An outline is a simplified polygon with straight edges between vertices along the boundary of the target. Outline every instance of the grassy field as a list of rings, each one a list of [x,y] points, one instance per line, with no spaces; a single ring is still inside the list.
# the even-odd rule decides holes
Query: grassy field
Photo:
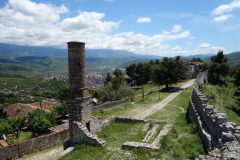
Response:
[[[141,130],[144,125],[144,123],[118,123],[116,122],[104,128],[98,133],[97,134],[98,137],[106,141],[108,146],[111,147],[116,147],[120,148],[124,142],[128,141],[132,141],[141,142],[144,138],[147,133],[147,131],[143,131]]]
[[[159,93],[157,92],[154,93],[150,95],[145,97],[144,101],[138,100],[139,101],[133,104],[127,104],[126,107],[127,108],[125,111],[125,104],[120,105],[104,110],[104,112],[102,115],[103,119],[105,119],[111,116],[111,115],[126,116],[133,116],[140,112],[141,112],[146,109],[148,109],[152,105],[160,102],[165,98],[171,94],[172,93],[160,91],[160,94],[161,99],[159,101]],[[101,113],[98,111],[93,111],[92,114],[94,115],[101,116]]]
[[[12,139],[6,142],[10,145],[11,144],[17,143],[19,140],[19,142],[31,139],[32,133],[33,132],[21,132],[18,141],[17,138]]]
[[[147,133],[151,128],[153,125],[150,127],[149,127],[147,131],[142,131],[142,127],[146,124],[142,123],[119,123],[115,122],[110,125],[102,129],[97,135],[100,138],[106,141],[108,146],[111,147],[116,147],[121,148],[122,144],[127,141],[140,142],[143,140]],[[158,129],[157,135],[163,127],[165,123],[160,123]],[[149,143],[153,142],[154,139],[150,139],[152,140],[147,143]]]

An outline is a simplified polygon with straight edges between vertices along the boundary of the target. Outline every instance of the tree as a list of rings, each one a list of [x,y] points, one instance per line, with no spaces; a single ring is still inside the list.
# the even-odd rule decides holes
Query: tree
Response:
[[[212,63],[213,62],[210,66],[211,67],[209,67],[212,72],[216,74],[217,74],[217,81],[219,80],[219,76],[222,75],[224,77],[228,75],[230,71],[230,67],[227,63],[227,57],[223,55],[223,51],[219,51],[217,55],[216,56],[212,56],[211,59]]]
[[[162,62],[159,65],[157,64],[152,67],[152,79],[154,83],[159,85],[164,84],[165,84],[167,89],[170,84],[172,84],[176,83],[180,80],[182,80],[186,79],[187,66],[181,61],[180,61],[178,57],[175,60],[171,58],[165,57],[164,57]]]
[[[105,85],[112,80],[112,77],[110,73],[108,71],[106,79],[104,83],[104,85]]]
[[[34,136],[38,136],[48,132],[48,128],[52,126],[50,122],[44,117],[35,117],[31,123],[32,125],[32,131]]]
[[[113,72],[113,74],[114,74],[116,78],[121,77],[125,76],[124,75],[120,69],[116,68]]]
[[[63,85],[64,86],[60,86],[57,92],[57,94],[56,98],[60,100],[62,102],[65,100],[67,100],[68,92],[69,92],[69,88],[68,87]]]
[[[119,90],[120,86],[122,86],[123,85],[125,80],[124,75],[121,70],[116,68],[113,73],[115,75],[114,79],[113,77],[111,81],[113,89],[115,90]]]
[[[32,128],[32,131],[34,136],[38,136],[47,132],[48,132],[48,128],[53,126],[56,125],[56,120],[54,115],[53,112],[49,113],[47,113],[43,110],[39,109],[36,109],[28,113],[29,114],[28,121]]]
[[[106,85],[101,87],[98,94],[102,97],[108,100],[117,99],[121,99],[126,96],[126,97],[130,97],[129,98],[134,96],[135,95],[135,91],[128,87],[124,85],[120,86],[118,90],[114,90],[113,87],[114,86],[110,83]]]
[[[195,58],[195,57],[191,60],[193,61],[202,62],[203,63],[202,59],[198,57],[199,58]]]
[[[53,108],[55,109],[53,109],[54,113],[55,113],[60,116],[64,116],[68,114],[68,108],[67,101],[63,101],[61,104]]]

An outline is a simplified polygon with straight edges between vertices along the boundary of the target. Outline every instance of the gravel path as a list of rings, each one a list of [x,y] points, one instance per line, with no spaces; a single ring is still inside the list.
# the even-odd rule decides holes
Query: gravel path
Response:
[[[27,158],[20,158],[21,160],[25,159],[23,160],[49,160],[61,153],[63,150],[63,146],[59,146],[58,148],[53,149],[46,152],[40,152],[36,153],[36,155],[31,156]]]
[[[143,118],[147,117],[152,114],[161,109],[176,97],[184,90],[180,90],[177,92],[175,92],[170,95],[160,102],[143,111],[141,111],[143,112],[139,114],[135,114],[134,117]],[[180,88],[185,89],[190,86],[193,85],[193,84],[195,80],[196,79],[193,79],[191,80],[184,84],[184,85]]]

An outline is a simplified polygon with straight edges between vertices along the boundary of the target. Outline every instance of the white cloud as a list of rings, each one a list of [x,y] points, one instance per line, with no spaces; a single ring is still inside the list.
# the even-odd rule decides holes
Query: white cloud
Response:
[[[212,14],[217,15],[221,15],[227,12],[231,12],[234,8],[240,8],[240,0],[235,0],[230,3],[228,4],[221,5],[213,10],[212,13]]]
[[[174,51],[180,51],[181,49],[179,45],[176,46],[170,50]]]
[[[162,33],[163,35],[167,35],[171,33],[172,32],[168,32],[164,30],[162,30]]]
[[[188,45],[191,45],[191,42],[189,42]]]
[[[143,17],[138,19],[137,20],[138,23],[142,23],[151,22],[151,19],[147,17]]]
[[[114,2],[116,0],[103,0],[109,2]]]
[[[226,14],[228,15],[224,15],[217,17],[215,17],[213,21],[214,21],[214,22],[227,20],[229,18],[234,16],[230,14]]]
[[[85,42],[87,48],[96,49],[113,49],[126,50],[140,54],[153,54],[157,55],[160,53],[166,53],[167,55],[172,51],[169,44],[161,44],[163,42],[186,38],[190,36],[190,30],[182,31],[181,26],[177,25],[173,26],[173,31],[163,31],[162,33],[151,36],[147,36],[143,34],[136,34],[133,32],[125,32],[114,34],[111,32],[121,25],[121,21],[104,21],[105,13],[87,12],[81,12],[77,15],[78,16],[60,19],[60,15],[69,12],[67,8],[63,5],[59,6],[54,6],[50,4],[36,3],[29,0],[22,0],[21,3],[17,0],[9,0],[5,7],[0,8],[0,43],[7,43],[32,46],[54,46],[60,48],[67,48],[66,42],[75,40],[76,41]]]
[[[211,44],[203,43],[201,44],[200,44],[199,48],[207,48],[211,46]]]
[[[195,37],[189,37],[189,39],[195,39]]]
[[[121,22],[122,21],[114,22],[111,21],[107,22],[102,22],[101,20],[105,15],[104,13],[88,12],[82,12],[84,13],[80,13],[77,17],[71,18],[67,18],[62,21],[62,29],[65,31],[74,31],[87,30],[90,32],[96,33],[97,32],[108,33],[112,31],[112,28],[117,28]]]
[[[172,27],[174,28],[173,29],[172,32],[175,33],[182,31],[181,30],[181,25],[176,25]]]

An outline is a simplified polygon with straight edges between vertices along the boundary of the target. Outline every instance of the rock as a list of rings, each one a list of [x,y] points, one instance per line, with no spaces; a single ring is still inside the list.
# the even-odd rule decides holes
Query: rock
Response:
[[[233,141],[234,137],[231,133],[223,132],[222,133],[222,137],[221,138],[225,141]]]

